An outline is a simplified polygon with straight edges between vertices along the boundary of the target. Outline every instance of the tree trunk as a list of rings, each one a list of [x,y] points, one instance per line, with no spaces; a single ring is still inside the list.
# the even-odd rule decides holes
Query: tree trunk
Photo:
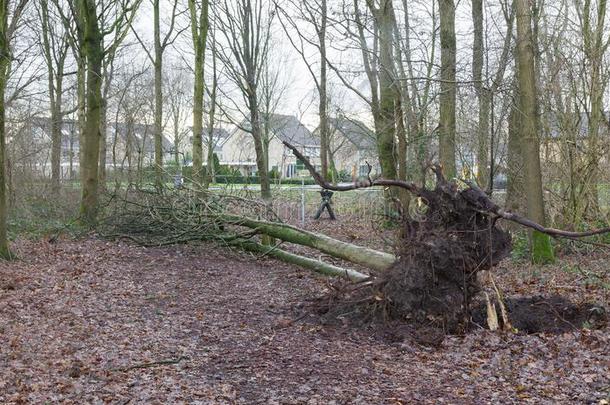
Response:
[[[480,188],[487,189],[489,181],[489,170],[488,166],[489,148],[489,99],[488,89],[484,81],[482,72],[484,63],[483,18],[483,4],[482,0],[472,0],[472,14],[474,29],[473,54],[473,80],[478,100],[478,109],[479,115],[477,129],[477,168],[476,177]]]
[[[531,10],[528,0],[515,0],[517,17],[517,56],[520,109],[521,133],[521,147],[525,179],[525,189],[527,204],[527,212],[529,219],[544,225],[545,219],[540,160],[538,130],[537,99],[536,79],[534,61],[534,46],[531,25]],[[544,263],[554,261],[554,255],[549,236],[534,230],[531,234],[531,247],[532,261],[536,263]]]
[[[403,99],[408,119],[409,146],[407,150],[409,167],[407,171],[409,177],[413,180],[419,181],[422,185],[425,184],[425,171],[424,166],[428,155],[425,128],[429,90],[432,82],[431,78],[433,63],[435,57],[436,41],[436,32],[434,29],[431,40],[430,61],[427,65],[427,79],[423,92],[419,90],[415,80],[410,80],[410,98],[409,95],[409,86],[401,57],[398,64],[403,84]],[[404,21],[404,57],[408,70],[409,77],[415,77],[412,61],[412,53],[410,43],[411,28],[410,17],[410,5],[408,0],[402,0]]]
[[[590,215],[594,216],[599,213],[598,189],[600,152],[599,138],[600,128],[605,119],[603,113],[603,101],[607,80],[604,76],[604,54],[607,47],[603,39],[605,19],[607,8],[607,0],[598,0],[595,22],[595,29],[591,25],[591,0],[586,0],[584,4],[583,31],[584,49],[589,68],[589,97],[590,111],[588,119],[588,164],[590,168],[582,186],[584,190],[583,197]]]
[[[223,216],[219,218],[222,222],[246,227],[252,229],[256,229],[266,235],[289,242],[317,249],[324,253],[379,271],[384,271],[394,264],[396,260],[395,256],[391,254],[355,245],[331,238],[325,235],[300,229],[290,225],[260,220],[255,220],[243,217],[233,216]]]
[[[195,59],[195,78],[194,87],[193,110],[193,147],[192,145],[193,165],[192,175],[194,181],[199,184],[203,184],[203,161],[202,156],[203,152],[202,147],[203,115],[204,81],[204,59],[203,55],[196,52]]]
[[[6,55],[10,55],[10,50],[6,31],[7,31],[6,22],[0,20],[0,55],[4,55],[0,59],[0,258],[7,259],[11,258],[7,235],[7,214],[6,177],[6,139],[5,116],[5,106],[4,99],[7,80],[7,75],[10,68],[10,60]],[[3,6],[6,9],[8,5]],[[2,10],[6,13],[7,10]]]
[[[103,94],[101,103],[99,137],[99,170],[98,174],[99,180],[99,186],[103,191],[106,187],[107,169],[107,148],[108,150],[107,141],[107,106],[106,99]]]
[[[204,184],[204,188],[208,190],[210,183],[215,182],[215,173],[214,150],[215,146],[214,133],[214,129],[216,122],[216,107],[218,79],[217,72],[217,60],[216,53],[213,51],[212,60],[212,67],[213,71],[212,88],[210,94],[210,103],[208,132],[207,147],[207,156],[206,175]],[[213,36],[214,40],[215,36]]]
[[[327,179],[329,170],[328,163],[329,141],[329,129],[327,109],[328,105],[327,92],[327,83],[326,38],[327,14],[327,0],[321,0],[321,15],[320,28],[318,32],[318,37],[320,49],[320,79],[318,88],[319,93],[320,147],[321,171],[322,176]]]
[[[189,0],[189,7],[191,18],[192,34],[194,45],[195,58],[194,75],[193,118],[193,169],[192,173],[193,179],[199,186],[204,185],[203,158],[202,142],[203,122],[204,90],[204,68],[205,54],[208,30],[208,0],[203,0],[198,15],[195,0]]]
[[[163,51],[161,46],[160,29],[160,19],[159,0],[154,0],[153,5],[154,17],[153,15],[154,25],[154,84],[155,94],[154,139],[155,161],[155,185],[157,189],[161,189],[163,184],[163,146],[162,141],[163,103],[162,80],[162,63]]]
[[[400,93],[396,93],[395,110],[396,130],[398,142],[398,180],[407,180],[407,134],[404,122],[404,114],[401,101]],[[404,212],[408,212],[410,199],[408,191],[401,188],[399,191],[399,198]]]
[[[263,134],[263,130],[261,126],[260,115],[257,108],[254,107],[259,105],[255,94],[250,94],[249,96],[251,128],[255,148],[257,169],[260,180],[261,192],[261,196],[264,200],[269,201],[271,200],[271,191],[269,175],[268,176],[267,147]]]
[[[395,126],[396,122],[394,101],[397,93],[395,86],[395,75],[393,51],[393,15],[392,0],[383,0],[379,9],[374,12],[377,23],[379,35],[380,66],[379,81],[380,90],[379,103],[379,123],[377,137],[377,143],[382,176],[387,179],[396,179],[397,172],[395,138]]]
[[[367,280],[369,276],[353,270],[339,267],[325,263],[321,261],[302,256],[274,247],[267,246],[251,241],[245,241],[237,240],[229,242],[229,245],[260,254],[273,257],[287,263],[295,264],[318,273],[330,276],[343,277],[355,282]]]
[[[181,145],[180,147],[180,131],[178,119],[178,115],[174,114],[173,124],[174,130],[173,128],[174,136],[174,159],[176,166],[180,167],[181,166],[180,157],[180,155],[179,157]]]
[[[77,63],[77,110],[78,132],[78,148],[79,170],[79,177],[82,179],[84,163],[84,159],[86,115],[86,92],[87,70],[85,58],[83,56],[78,58]]]
[[[88,0],[83,2],[85,9],[81,11],[87,15],[83,20],[85,24],[84,31],[84,53],[87,59],[86,115],[85,119],[84,142],[82,146],[82,168],[81,172],[82,192],[80,209],[81,215],[81,220],[88,224],[92,224],[96,222],[98,203],[98,169],[100,138],[100,129],[102,106],[102,96],[101,92],[103,51],[102,46],[102,35],[99,28],[95,1]]]
[[[521,136],[520,115],[518,111],[518,92],[516,89],[513,95],[514,100],[510,112],[508,126],[508,141],[507,164],[507,190],[505,202],[505,208],[509,211],[524,215],[526,211],[524,203],[523,164],[522,154],[520,142]]]
[[[74,175],[74,126],[72,126],[70,131],[69,148],[69,179],[73,181]]]
[[[49,97],[51,118],[50,126],[52,143],[51,150],[51,184],[52,193],[56,196],[59,194],[61,173],[61,152],[62,107],[63,80],[65,59],[67,54],[68,46],[68,42],[65,34],[52,40],[49,35],[53,29],[50,22],[49,17],[48,0],[40,0],[41,31],[43,56],[47,65]]]
[[[456,168],[455,134],[456,130],[456,49],[455,20],[455,8],[453,0],[439,0],[440,24],[441,61],[440,108],[439,139],[439,157],[445,174],[447,178],[453,178],[457,175]]]
[[[61,170],[61,157],[62,135],[62,129],[63,119],[61,111],[62,98],[61,93],[62,89],[60,83],[57,83],[57,93],[54,101],[51,105],[51,126],[52,148],[51,154],[52,182],[52,192],[57,196],[60,190]]]

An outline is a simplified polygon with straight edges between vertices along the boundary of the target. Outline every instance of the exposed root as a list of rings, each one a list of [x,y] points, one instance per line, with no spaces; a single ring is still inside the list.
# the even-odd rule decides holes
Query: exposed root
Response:
[[[432,190],[419,189],[420,196],[425,199],[427,209],[418,219],[404,218],[398,260],[389,270],[378,275],[376,280],[354,288],[337,287],[329,294],[329,298],[319,302],[321,311],[333,316],[357,316],[363,319],[406,320],[422,325],[431,325],[453,333],[464,328],[468,323],[472,300],[480,289],[477,277],[478,272],[489,269],[509,254],[511,247],[510,235],[496,226],[494,218],[472,202],[472,189],[459,190],[455,183],[446,181],[438,170],[436,187]]]

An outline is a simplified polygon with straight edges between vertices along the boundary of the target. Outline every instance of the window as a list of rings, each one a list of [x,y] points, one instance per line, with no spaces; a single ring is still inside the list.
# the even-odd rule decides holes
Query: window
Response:
[[[286,176],[287,178],[291,178],[295,176],[296,172],[296,165],[294,164],[288,164],[286,170]]]
[[[369,172],[369,167],[366,165],[360,165],[359,170],[359,175],[360,177],[364,177],[368,176]]]

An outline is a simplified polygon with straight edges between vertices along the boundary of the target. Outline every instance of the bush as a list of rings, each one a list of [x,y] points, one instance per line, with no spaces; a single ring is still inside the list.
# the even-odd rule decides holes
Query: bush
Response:
[[[348,182],[352,180],[351,174],[346,170],[344,169],[338,172],[338,181],[343,182]]]
[[[280,174],[278,169],[277,166],[274,166],[269,172],[269,178],[273,180],[279,180],[280,178]]]

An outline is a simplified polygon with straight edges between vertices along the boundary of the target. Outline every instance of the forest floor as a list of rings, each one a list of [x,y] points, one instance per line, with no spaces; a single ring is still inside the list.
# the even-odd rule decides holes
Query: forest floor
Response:
[[[225,404],[293,404],[510,403],[582,403],[607,404],[610,399],[610,327],[594,330],[581,328],[563,333],[524,334],[476,329],[463,336],[447,336],[434,348],[402,337],[400,328],[325,324],[303,310],[303,303],[327,289],[327,279],[296,267],[203,244],[149,249],[90,237],[82,240],[60,239],[55,242],[20,240],[14,244],[20,260],[0,263],[0,403]],[[508,259],[495,269],[496,281],[508,296],[549,296],[559,294],[576,302],[610,303],[610,253],[598,252],[594,254],[564,257],[555,265],[538,268]],[[356,226],[322,221],[308,226],[355,243],[375,245],[372,228],[366,224]]]

